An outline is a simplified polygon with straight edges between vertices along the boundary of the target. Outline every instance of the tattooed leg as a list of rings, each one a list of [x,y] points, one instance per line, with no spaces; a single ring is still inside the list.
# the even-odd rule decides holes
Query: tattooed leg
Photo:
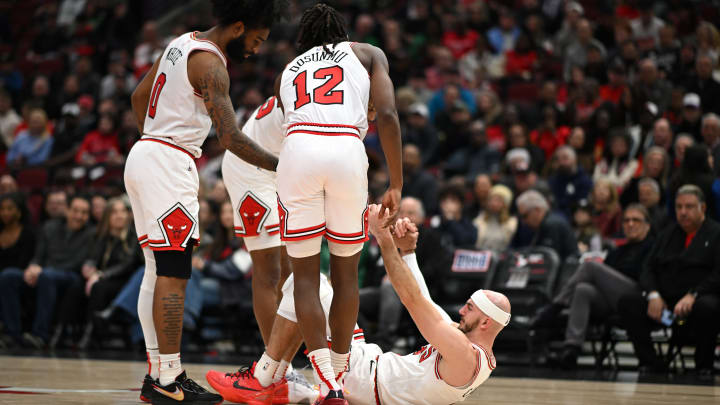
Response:
[[[172,277],[158,276],[155,287],[153,309],[153,317],[157,335],[160,354],[171,354],[180,352],[180,348],[182,337],[183,316],[184,308],[185,291],[187,280]]]

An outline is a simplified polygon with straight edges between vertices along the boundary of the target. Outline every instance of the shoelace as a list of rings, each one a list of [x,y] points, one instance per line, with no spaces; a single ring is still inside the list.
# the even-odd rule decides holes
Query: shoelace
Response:
[[[294,382],[294,383],[303,385],[307,387],[312,388],[313,387],[306,378],[302,375],[296,372],[292,372],[285,377],[288,382]]]
[[[187,377],[181,384],[182,387],[189,391],[191,391],[197,393],[204,393],[208,391],[202,387],[191,379]]]
[[[226,373],[225,375],[226,377],[230,377],[232,379],[245,379],[250,378],[252,377],[252,373],[250,368],[244,366],[239,368],[237,372],[231,373]]]

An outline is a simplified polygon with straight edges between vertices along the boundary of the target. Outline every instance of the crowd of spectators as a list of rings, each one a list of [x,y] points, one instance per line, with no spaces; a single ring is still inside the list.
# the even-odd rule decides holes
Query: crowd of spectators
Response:
[[[656,321],[659,308],[687,305],[687,294],[702,301],[704,310],[717,314],[720,264],[712,255],[695,255],[715,262],[694,265],[693,285],[681,270],[656,275],[666,261],[684,263],[670,252],[685,257],[699,226],[675,221],[691,209],[713,238],[720,209],[720,16],[716,2],[689,0],[524,0],[348,1],[330,2],[345,14],[352,40],[379,45],[388,57],[402,131],[404,181],[402,211],[421,227],[418,254],[432,293],[438,286],[448,258],[456,248],[499,251],[542,245],[556,250],[562,260],[588,253],[607,253],[605,265],[588,264],[541,315],[548,316],[563,306],[574,306],[566,338],[567,350],[557,355],[561,364],[574,363],[592,302],[602,301],[602,312],[614,312],[619,297],[606,298],[606,281],[590,282],[613,267],[634,293],[644,291],[652,298],[649,311],[635,297],[625,298],[635,328],[629,331],[644,366],[659,367],[643,340],[649,326],[639,320],[645,310]],[[205,29],[213,24],[200,13],[178,13],[182,17],[158,22],[163,7],[140,1],[30,0],[0,19],[0,90],[0,220],[0,304],[6,344],[41,346],[62,344],[64,334],[74,333],[85,347],[98,332],[95,323],[121,317],[131,323],[142,258],[133,239],[132,215],[123,197],[122,168],[127,152],[139,135],[128,98],[170,39],[183,32]],[[231,237],[232,210],[219,171],[223,152],[212,132],[197,163],[202,182],[200,220],[203,244],[193,262],[197,282],[189,286],[186,327],[197,326],[203,305],[247,305],[252,266],[240,240]],[[293,38],[301,11],[308,1],[290,1],[291,20],[274,29],[258,55],[230,68],[233,100],[239,125],[271,94],[274,77],[295,54]],[[382,340],[391,343],[398,335],[398,313],[371,240],[365,247],[361,266],[362,318],[384,325]],[[365,141],[370,162],[369,179],[371,198],[377,198],[388,183],[376,128],[371,124]],[[649,240],[672,244],[684,242],[664,249],[645,263]],[[687,286],[687,291],[662,289],[672,284]],[[680,319],[692,312],[685,307],[675,311]]]

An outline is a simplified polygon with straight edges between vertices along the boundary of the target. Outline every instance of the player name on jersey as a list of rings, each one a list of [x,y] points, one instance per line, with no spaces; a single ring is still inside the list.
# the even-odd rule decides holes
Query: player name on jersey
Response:
[[[295,72],[299,71],[300,67],[304,65],[305,63],[330,60],[334,61],[336,63],[340,63],[348,54],[347,52],[336,50],[330,53],[326,52],[324,49],[320,48],[320,51],[304,55],[302,58],[297,59],[293,65],[289,69],[290,71]]]

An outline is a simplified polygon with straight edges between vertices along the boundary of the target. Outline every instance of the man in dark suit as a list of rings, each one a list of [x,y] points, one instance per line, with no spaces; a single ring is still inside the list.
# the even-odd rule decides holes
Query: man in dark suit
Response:
[[[545,197],[539,192],[535,190],[527,190],[517,198],[517,212],[523,224],[534,231],[532,239],[528,241],[517,231],[510,245],[514,248],[520,248],[528,246],[542,246],[554,249],[563,262],[569,256],[578,253],[577,241],[574,232],[565,218],[560,215],[550,212],[550,207]]]
[[[651,343],[650,332],[664,321],[673,319],[677,325],[687,321],[688,327],[693,328],[696,336],[695,364],[699,374],[704,377],[712,376],[715,340],[720,330],[720,236],[720,224],[705,218],[706,203],[702,191],[695,185],[684,185],[677,191],[675,205],[678,223],[667,227],[659,236],[648,257],[640,277],[640,286],[644,293],[636,292],[623,296],[619,301],[620,314],[643,370],[662,371],[667,366],[656,353]]]

